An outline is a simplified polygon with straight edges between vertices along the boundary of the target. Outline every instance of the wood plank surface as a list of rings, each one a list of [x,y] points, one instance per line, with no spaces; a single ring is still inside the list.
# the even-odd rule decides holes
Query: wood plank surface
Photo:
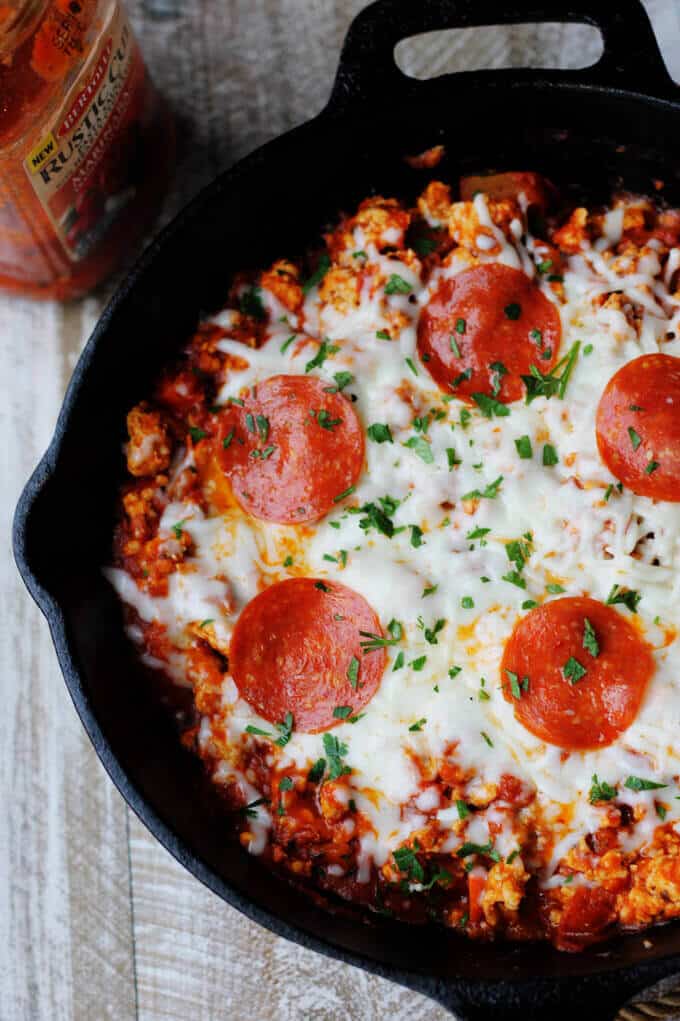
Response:
[[[113,284],[91,298],[63,307],[0,297],[1,388],[0,517],[5,541],[0,568],[0,701],[0,1021],[299,1021],[415,1021],[442,1021],[447,1015],[440,1007],[391,983],[284,942],[252,924],[203,888],[164,851],[130,812],[106,776],[80,726],[61,678],[45,623],[24,590],[10,557],[7,538],[18,493],[48,443],[69,374]],[[344,32],[365,0],[130,0],[128,5],[151,70],[171,102],[178,121],[179,157],[176,181],[162,218],[167,219],[220,170],[263,142],[320,111],[329,92]],[[533,26],[486,30],[419,40],[400,50],[401,66],[417,76],[471,67],[526,63],[575,66],[597,56],[597,39],[584,27]],[[668,64],[680,79],[680,22],[676,0],[648,0]]]

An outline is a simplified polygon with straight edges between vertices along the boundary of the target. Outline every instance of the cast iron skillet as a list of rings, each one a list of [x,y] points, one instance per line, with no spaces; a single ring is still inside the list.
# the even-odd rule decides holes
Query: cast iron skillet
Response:
[[[454,179],[461,170],[497,167],[540,170],[562,183],[577,182],[593,197],[621,178],[632,187],[652,191],[652,179],[664,178],[668,198],[680,200],[680,107],[678,90],[667,74],[647,19],[638,0],[571,0],[558,12],[529,0],[380,0],[362,11],[349,30],[329,105],[316,119],[269,143],[213,182],[158,238],[120,288],[96,328],[74,372],[50,447],[25,488],[16,513],[13,541],[17,563],[27,585],[47,619],[70,694],[102,762],[131,807],[172,854],[223,899],[279,935],[420,990],[465,1018],[564,1018],[575,1015],[608,1019],[631,994],[680,967],[680,927],[627,936],[577,955],[560,954],[545,945],[478,945],[444,929],[410,927],[381,918],[367,924],[351,912],[329,914],[226,840],[228,824],[196,760],[181,747],[122,631],[120,609],[99,568],[109,557],[115,493],[121,479],[125,411],[148,391],[152,378],[192,330],[200,314],[222,303],[232,269],[266,265],[315,241],[323,224],[373,190],[385,194],[415,195],[428,178],[405,165],[401,157],[443,141],[448,155],[436,173]],[[427,30],[471,25],[553,20],[596,24],[604,38],[604,53],[597,65],[582,71],[513,70],[472,72],[417,83],[400,74],[393,60],[394,45],[402,38]]]

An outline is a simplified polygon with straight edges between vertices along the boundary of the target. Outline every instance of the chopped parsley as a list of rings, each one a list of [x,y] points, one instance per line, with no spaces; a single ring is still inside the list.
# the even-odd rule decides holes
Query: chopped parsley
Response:
[[[446,619],[437,619],[432,627],[432,628],[423,627],[425,640],[432,645],[438,644],[437,635],[442,631],[446,624]]]
[[[228,449],[234,437],[235,433],[235,429],[233,427],[223,439],[222,445],[224,449]]]
[[[375,442],[380,444],[385,442],[392,443],[393,439],[389,425],[380,423],[373,423],[368,427],[367,432],[368,437]]]
[[[202,629],[206,627],[210,624],[214,623],[215,618],[207,618],[203,620],[199,623],[199,628]]]
[[[331,262],[329,255],[324,252],[320,257],[316,268],[309,278],[303,283],[302,288],[304,294],[307,294],[310,290],[321,282],[330,268]]]
[[[408,727],[409,732],[420,732],[425,724],[427,723],[427,718],[421,718],[413,724]]]
[[[526,537],[508,542],[505,547],[507,558],[516,565],[517,569],[521,572],[530,556],[532,544],[531,533],[527,533]]]
[[[474,608],[475,604],[473,598],[469,596],[463,596],[461,599],[461,607],[465,609],[469,609]]]
[[[255,449],[250,452],[250,457],[254,459],[259,459],[266,460],[273,454],[277,447],[270,445],[263,449]]]
[[[359,634],[366,640],[359,643],[364,653],[377,650],[377,649],[396,645],[401,637],[401,633],[396,636],[388,638],[369,632],[360,631]]]
[[[356,690],[358,686],[358,679],[360,664],[356,656],[352,656],[347,669],[347,677],[353,689]]]
[[[403,445],[408,448],[413,450],[426,464],[431,464],[435,461],[431,446],[422,435],[410,437]]]
[[[490,419],[494,417],[507,417],[510,413],[510,408],[493,397],[483,393],[475,392],[471,396],[484,416]]]
[[[503,476],[499,476],[498,478],[488,485],[485,489],[481,491],[477,489],[473,490],[462,496],[463,501],[474,499],[495,499],[498,495],[499,490],[503,480]]]
[[[586,675],[587,671],[575,657],[571,656],[569,658],[562,668],[563,675],[569,682],[572,686],[577,683]]]
[[[661,789],[664,789],[668,785],[634,776],[629,776],[625,781],[624,786],[629,789],[636,792]]]
[[[471,379],[472,375],[472,368],[468,368],[463,371],[452,381],[450,385],[452,389],[456,388],[463,382]]]
[[[399,641],[403,636],[403,628],[400,622],[393,618],[387,625],[387,629],[391,636],[395,641]]]
[[[414,375],[418,376],[419,374],[416,366],[414,362],[410,357],[405,357],[405,361],[407,365]]]
[[[337,503],[341,501],[353,493],[354,493],[356,487],[353,485],[350,486],[344,491],[333,498],[333,502]]]
[[[192,426],[189,430],[192,441],[196,443],[205,438],[208,434],[202,429]]]
[[[395,532],[395,527],[389,515],[395,511],[390,509],[388,503],[386,513],[386,501],[381,499],[382,507],[372,502],[363,505],[360,509],[360,513],[366,515],[359,520],[359,527],[365,532],[375,529],[390,538],[392,538]]]
[[[465,801],[461,799],[456,799],[456,806],[458,814],[459,819],[463,820],[469,816],[470,812],[469,808]]]
[[[326,767],[326,761],[324,758],[320,758],[313,764],[307,775],[308,782],[317,783],[323,778]]]
[[[285,714],[283,722],[275,724],[280,736],[275,740],[275,744],[283,748],[290,740],[293,732],[294,720],[292,713],[289,712]]]
[[[551,594],[558,594],[563,593],[566,591],[564,587],[557,583],[551,583],[546,586],[546,591]]]
[[[480,527],[479,526],[471,530],[466,534],[466,539],[469,540],[483,539],[489,532],[490,534],[491,529],[487,527]]]
[[[296,338],[297,334],[293,333],[282,343],[280,350],[281,354],[284,354]]]
[[[589,803],[594,804],[600,801],[609,801],[616,797],[617,792],[615,787],[613,787],[604,781],[599,781],[597,774],[593,774],[592,779],[592,785],[589,794]]]
[[[517,303],[511,303],[504,307],[504,313],[507,318],[512,321],[516,321],[520,318],[521,312],[521,306]]]
[[[640,436],[633,427],[628,427],[628,433],[633,450],[637,450],[640,445],[642,441]]]
[[[342,742],[333,734],[327,732],[323,734],[323,746],[327,757],[329,768],[329,779],[333,780],[337,779],[341,776],[351,773],[351,769],[346,764],[343,760],[348,751],[348,746]]]
[[[280,779],[278,787],[280,791],[288,791],[292,789],[294,785],[293,781],[289,776],[285,776]]]
[[[405,658],[403,651],[399,651],[398,655],[395,658],[392,670],[393,673],[400,669],[404,666]]]
[[[252,735],[266,737],[271,739],[272,735],[270,732],[263,730],[253,725],[246,725],[245,732]]]
[[[410,525],[411,537],[411,547],[418,548],[423,545],[423,533],[421,529],[418,525]]]
[[[336,706],[333,711],[333,718],[340,719],[344,720],[351,716],[353,711],[351,706]]]
[[[422,656],[418,657],[410,662],[409,665],[413,670],[417,672],[422,670],[427,660],[427,655]]]
[[[588,618],[584,618],[584,631],[582,643],[584,648],[595,658],[599,655],[600,649],[596,634]]]
[[[606,600],[606,605],[625,605],[633,614],[637,613],[637,609],[642,597],[639,592],[614,584]]]
[[[290,555],[288,555],[283,562],[283,566],[285,567],[289,567],[293,565],[293,557]]]
[[[458,857],[463,858],[475,855],[483,855],[488,857],[495,862],[500,862],[500,856],[490,840],[487,844],[483,845],[470,842],[466,842],[458,849],[456,853]]]
[[[524,435],[514,440],[518,454],[521,459],[531,459],[533,454],[531,441],[529,435]]]
[[[181,539],[183,532],[183,527],[190,518],[185,518],[176,523],[171,526],[171,529],[178,540]]]
[[[322,581],[315,581],[315,588],[327,594],[330,590],[328,586]]]
[[[660,467],[659,461],[651,460],[647,465],[645,469],[645,474],[651,475],[655,471]]]
[[[461,358],[462,356],[461,352],[456,339],[454,335],[450,335],[450,347],[452,351],[456,358]]]
[[[254,810],[259,806],[268,803],[266,798],[261,797],[251,802],[239,810],[241,813],[250,818],[257,818],[257,812]]]
[[[461,464],[462,464],[462,460],[458,457],[455,448],[446,448],[446,452],[447,460],[449,471],[453,470],[453,468]]]
[[[550,467],[559,463],[559,458],[554,446],[550,444],[545,444],[543,448],[542,461],[543,466]]]
[[[391,274],[385,286],[384,290],[386,295],[401,294],[403,295],[411,293],[412,289],[411,285],[398,274]]]
[[[510,690],[513,697],[519,700],[522,696],[523,691],[527,691],[529,686],[529,681],[528,677],[523,677],[520,683],[518,674],[506,668],[505,672],[510,684]]]
[[[526,589],[526,581],[518,571],[510,571],[502,576],[502,580],[506,581],[522,589]]]
[[[574,368],[580,348],[580,341],[575,341],[570,350],[557,364],[552,371],[546,374],[542,373],[533,363],[530,368],[530,375],[521,375],[526,388],[526,403],[530,404],[536,398],[542,396],[549,398],[557,395],[560,399],[564,398],[566,388]]]
[[[384,329],[376,331],[376,338],[384,340],[391,341],[391,336],[387,330]]]
[[[341,424],[342,420],[341,418],[331,418],[329,412],[325,409],[320,409],[315,416],[317,423],[323,428],[331,432],[337,425]]]
[[[332,393],[340,392],[354,381],[354,377],[352,373],[348,371],[341,371],[334,374],[335,386],[331,387],[325,387],[323,392]]]
[[[321,367],[324,363],[326,359],[339,351],[340,349],[339,345],[332,344],[326,340],[323,340],[315,356],[305,364],[305,372],[308,373],[313,369]]]
[[[393,852],[393,858],[400,872],[405,873],[411,881],[418,883],[423,883],[425,879],[425,875],[423,867],[419,861],[413,848],[403,847]],[[414,846],[419,849],[417,842],[414,842]]]

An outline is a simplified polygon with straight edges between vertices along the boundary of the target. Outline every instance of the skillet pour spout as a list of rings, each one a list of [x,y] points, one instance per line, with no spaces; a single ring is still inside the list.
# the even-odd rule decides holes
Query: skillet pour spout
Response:
[[[454,931],[367,920],[347,911],[330,914],[226,840],[227,826],[216,795],[194,759],[181,746],[123,632],[120,609],[100,570],[110,556],[115,500],[123,471],[121,454],[126,410],[145,394],[160,365],[168,361],[206,312],[221,305],[230,273],[247,265],[262,266],[278,257],[281,237],[290,249],[306,249],[331,218],[370,193],[412,195],[426,180],[402,158],[441,143],[447,152],[437,172],[447,179],[486,168],[539,170],[565,187],[596,197],[619,185],[648,193],[662,177],[667,199],[680,205],[680,103],[678,89],[667,73],[643,7],[637,0],[566,0],[562,9],[529,0],[378,0],[360,12],[348,31],[330,101],[318,117],[257,150],[207,187],[154,242],[118,290],[95,329],[72,377],[51,445],[22,494],[14,521],[14,554],[21,574],[48,621],[66,684],[88,734],[110,776],[137,815],[176,858],[220,897],[275,934],[423,992],[463,1019],[614,1018],[621,1005],[646,986],[680,969],[680,926],[672,925],[642,934],[628,934],[570,956],[543,944],[474,944]],[[548,21],[588,23],[601,31],[605,50],[596,65],[580,71],[530,70],[474,71],[418,82],[403,76],[393,60],[397,42],[419,32],[477,25]],[[90,510],[73,529],[74,494],[87,491]],[[319,153],[334,153],[319,172]]]

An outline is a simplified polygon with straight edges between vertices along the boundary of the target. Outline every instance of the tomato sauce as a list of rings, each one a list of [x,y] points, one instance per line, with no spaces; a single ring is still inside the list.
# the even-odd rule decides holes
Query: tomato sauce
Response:
[[[170,117],[150,80],[124,11],[118,0],[17,0],[0,6],[0,288],[32,297],[66,299],[81,295],[101,281],[135,243],[157,212],[168,177],[173,151],[173,133]]]

